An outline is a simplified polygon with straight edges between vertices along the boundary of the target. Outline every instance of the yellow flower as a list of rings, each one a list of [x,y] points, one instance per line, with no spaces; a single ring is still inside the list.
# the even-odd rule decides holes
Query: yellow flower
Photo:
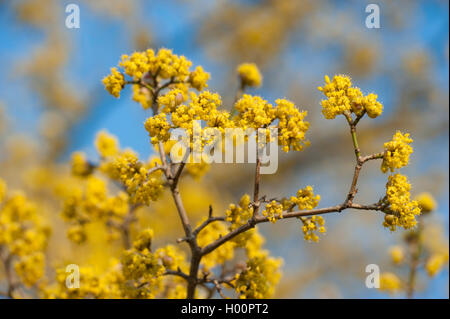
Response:
[[[352,98],[360,96],[360,92],[353,92],[351,86],[351,81],[350,77],[342,75],[334,76],[332,81],[330,81],[329,77],[325,75],[326,86],[317,88],[329,99],[322,101],[322,112],[326,119],[334,119],[336,115],[343,114],[347,110],[351,110],[352,104]]]
[[[147,52],[135,52],[129,56],[130,55],[122,55],[121,60],[119,66],[123,68],[125,73],[129,76],[137,80],[140,80],[146,72],[150,71],[149,58]]]
[[[5,197],[6,192],[7,188],[6,189],[6,184],[0,177],[0,203],[2,202]]]
[[[37,252],[21,258],[14,264],[14,269],[21,280],[25,286],[30,287],[37,283],[39,279],[44,276],[45,258],[43,252]]]
[[[367,113],[369,117],[374,118],[378,117],[382,113],[383,109],[383,105],[379,102],[377,100],[378,95],[371,93],[357,101],[356,103],[360,103],[359,105],[363,107]]]
[[[275,109],[265,100],[258,96],[253,96],[245,94],[236,102],[235,107],[239,113],[235,120],[243,129],[251,128],[256,129],[265,127],[272,123],[273,120],[275,120]]]
[[[282,260],[273,258],[265,255],[255,257],[251,258],[247,261],[245,270],[236,278],[235,289],[241,299],[257,299],[270,298],[274,292],[274,287],[278,282],[281,276],[279,269],[282,264]]]
[[[180,269],[185,271],[189,268],[187,263],[185,254],[179,247],[172,245],[168,245],[162,248],[158,248],[154,254],[161,260],[161,262],[166,269],[175,270]]]
[[[10,255],[11,264],[18,278],[17,284],[21,283],[28,287],[34,285],[44,274],[45,257],[44,253],[50,233],[50,229],[43,225],[42,221],[38,214],[38,208],[35,203],[30,202],[21,192],[16,192],[9,195],[7,199],[0,206],[0,247]],[[0,179],[0,185],[3,185],[3,192],[6,192],[6,186]]]
[[[143,109],[148,109],[152,107],[152,97],[151,93],[148,88],[142,86],[138,84],[134,84],[132,88],[133,88],[133,94],[132,99],[142,105]]]
[[[227,261],[233,259],[234,255],[234,251],[236,244],[232,241],[228,241],[210,253],[206,255],[202,258],[201,264],[205,270],[208,270],[223,264]],[[224,222],[217,221],[210,224],[206,227],[200,231],[197,238],[199,246],[203,247],[211,243],[227,233],[227,228]],[[204,219],[199,222],[197,226],[198,226],[206,220]]]
[[[118,69],[114,67],[115,68],[111,68],[111,74],[104,78],[102,82],[105,86],[106,90],[112,95],[117,98],[120,97],[120,93],[122,89],[125,84],[125,80],[123,74],[116,70]]]
[[[382,172],[385,173],[389,170],[392,172],[396,169],[406,166],[408,164],[410,155],[413,151],[412,147],[409,144],[413,141],[409,134],[403,134],[398,130],[393,137],[392,141],[388,142],[384,144],[385,153],[383,159],[381,167]]]
[[[360,89],[356,87],[352,87],[352,83],[350,77],[343,75],[335,75],[331,81],[329,77],[325,75],[325,86],[317,88],[328,98],[321,102],[322,106],[322,112],[326,119],[334,119],[337,115],[342,114],[347,111],[351,111],[358,116],[363,114],[364,110],[368,115],[369,117],[374,118],[378,116],[382,113],[383,107],[381,103],[377,101],[377,95],[373,93],[364,96]]]
[[[389,230],[395,231],[397,226],[407,229],[415,226],[417,222],[415,216],[420,214],[421,212],[417,201],[410,201],[410,192],[411,186],[408,182],[406,177],[400,174],[389,176],[388,182],[386,185],[386,196],[389,206],[387,209],[383,226],[391,229]]]
[[[284,99],[276,99],[276,118],[279,120],[278,125],[278,136],[279,144],[283,147],[283,151],[287,152],[291,149],[298,151],[303,149],[304,145],[308,146],[309,142],[305,140],[305,134],[309,127],[309,123],[303,119],[307,116],[307,111],[299,111],[292,102]]]
[[[169,113],[173,112],[176,108],[178,106],[187,100],[187,95],[181,90],[177,88],[170,90],[169,92],[164,95],[159,96],[157,101],[160,109],[165,113]]]
[[[427,261],[425,265],[425,268],[429,276],[432,277],[439,273],[440,271],[448,260],[448,253],[446,254],[433,254]]]
[[[299,210],[310,210],[316,207],[321,199],[320,195],[314,195],[313,187],[308,185],[306,188],[300,189],[297,192],[297,196],[295,197],[291,197],[290,201],[298,206]]]
[[[263,216],[264,216],[268,217],[268,220],[273,223],[276,223],[277,219],[279,219],[283,218],[282,214],[283,210],[283,206],[275,201],[274,199],[273,201],[267,204],[264,211],[262,212]]]
[[[323,233],[327,232],[326,231],[325,225],[325,221],[322,216],[315,215],[309,218],[305,217],[301,217],[299,218],[302,222],[303,223],[302,230],[304,235],[304,239],[307,241],[318,242],[319,238],[316,232]]]
[[[400,280],[395,274],[388,272],[380,274],[380,288],[378,288],[382,291],[385,291],[391,293],[395,293],[402,289],[402,284]]]
[[[261,86],[262,82],[262,76],[256,64],[252,63],[243,63],[238,66],[237,71],[241,80],[243,85],[246,86],[253,87],[257,87]]]
[[[87,162],[86,155],[82,152],[73,152],[71,160],[71,164],[72,174],[76,176],[85,176],[89,175],[92,171],[92,167],[88,161]]]
[[[69,228],[67,232],[67,238],[68,238],[73,242],[77,244],[81,244],[85,242],[87,238],[86,230],[84,226],[77,224],[79,225],[74,225]]]
[[[103,157],[108,157],[116,155],[118,153],[119,147],[118,142],[116,137],[110,134],[105,131],[102,131],[97,134],[95,143],[98,153]]]
[[[170,131],[171,126],[166,117],[166,113],[161,113],[147,119],[145,123],[145,128],[148,132],[151,138],[152,144],[156,144],[160,142],[160,141],[165,142],[169,140],[170,136],[169,129]]]
[[[418,195],[417,195],[415,199],[418,203],[420,208],[423,213],[428,213],[435,210],[437,206],[437,204],[433,196],[429,193],[425,192]]]
[[[189,80],[188,80],[192,87],[199,91],[203,90],[204,88],[208,87],[207,81],[208,81],[210,77],[209,73],[205,72],[201,66],[197,66],[195,70],[191,72],[189,76]]]
[[[187,163],[186,166],[186,172],[195,179],[197,180],[199,179],[207,173],[210,168],[210,165],[207,163],[203,161],[200,163]]]
[[[246,223],[252,217],[253,213],[253,207],[250,203],[250,197],[247,193],[240,198],[239,206],[231,203],[226,211],[226,221],[231,223],[230,231]]]
[[[389,252],[392,260],[394,264],[399,264],[403,262],[405,255],[404,257],[404,252],[401,246],[394,246],[390,248]]]

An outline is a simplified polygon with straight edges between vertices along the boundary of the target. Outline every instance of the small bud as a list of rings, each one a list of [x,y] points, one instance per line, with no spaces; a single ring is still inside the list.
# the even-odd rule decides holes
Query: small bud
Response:
[[[178,93],[175,98],[175,106],[177,106],[181,104],[181,102],[182,104],[184,99],[182,94],[180,93]]]
[[[388,214],[390,215],[386,215],[385,218],[385,222],[389,225],[393,225],[394,223],[394,219],[395,219],[394,215]]]

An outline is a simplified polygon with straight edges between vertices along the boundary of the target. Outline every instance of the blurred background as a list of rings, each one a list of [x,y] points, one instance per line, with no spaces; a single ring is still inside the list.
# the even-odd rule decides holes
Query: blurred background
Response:
[[[345,197],[354,167],[354,155],[345,119],[325,120],[321,113],[319,86],[323,84],[323,75],[348,74],[364,93],[375,92],[384,106],[384,113],[376,119],[364,118],[359,125],[360,146],[365,154],[381,151],[384,143],[398,130],[412,134],[414,151],[409,166],[402,170],[413,184],[412,195],[430,191],[438,203],[437,210],[423,221],[434,226],[448,248],[449,216],[449,126],[449,4],[447,0],[415,1],[236,0],[222,1],[194,0],[100,0],[90,1],[28,0],[2,0],[0,6],[0,175],[12,189],[22,189],[40,204],[41,210],[54,228],[49,249],[49,267],[70,259],[88,265],[100,265],[99,254],[117,255],[118,248],[100,239],[88,247],[77,247],[67,241],[59,214],[61,205],[51,193],[67,172],[70,155],[75,150],[84,150],[93,161],[97,160],[93,142],[97,131],[105,129],[119,138],[121,146],[133,148],[145,159],[154,152],[143,124],[150,113],[131,100],[131,89],[126,89],[117,101],[104,90],[101,80],[118,61],[122,54],[144,49],[166,47],[200,65],[211,74],[208,88],[221,94],[226,108],[230,108],[239,85],[235,69],[241,62],[255,62],[264,74],[263,87],[249,91],[272,102],[278,98],[289,98],[300,108],[308,111],[310,147],[301,152],[281,153],[278,173],[262,177],[262,193],[269,197],[290,196],[299,188],[310,185],[322,196],[320,207],[338,204]],[[388,249],[401,242],[404,231],[391,232],[382,227],[383,214],[348,211],[326,216],[327,232],[318,243],[304,242],[300,222],[283,221],[261,227],[271,254],[284,258],[283,275],[275,298],[404,298],[404,294],[390,295],[364,286],[366,264],[378,264],[382,271],[392,271],[405,278],[408,271],[391,265]],[[186,204],[192,216],[205,216],[209,203],[214,203],[215,214],[222,214],[229,203],[238,201],[242,194],[251,192],[254,169],[250,164],[232,165],[214,164],[202,181],[188,181],[183,184]],[[373,203],[383,196],[387,177],[379,171],[379,163],[371,162],[364,167],[359,183],[358,203]],[[415,298],[449,298],[449,275],[447,267],[433,278],[420,273]],[[176,212],[171,204],[162,202],[150,207],[142,214],[142,220],[156,228]],[[65,6],[71,2],[80,6],[80,29],[65,28]],[[380,6],[381,27],[376,29],[365,28],[366,7],[371,2]],[[176,223],[172,231],[172,239],[181,234],[181,227]]]

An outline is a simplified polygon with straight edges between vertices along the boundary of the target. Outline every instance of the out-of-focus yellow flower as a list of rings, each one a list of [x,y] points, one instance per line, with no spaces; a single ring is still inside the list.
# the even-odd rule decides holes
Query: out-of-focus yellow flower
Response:
[[[434,198],[430,193],[426,192],[425,192],[416,196],[415,200],[417,201],[423,213],[428,213],[435,210],[437,206],[437,204]]]
[[[254,87],[258,87],[261,86],[262,82],[262,76],[256,64],[252,63],[243,63],[238,66],[237,71],[240,78],[244,86]]]
[[[403,248],[399,246],[394,246],[389,249],[389,251],[393,264],[399,264],[403,262],[405,257]]]
[[[233,241],[229,241],[222,245],[215,250],[208,254],[202,258],[201,264],[205,270],[211,269],[218,265],[222,265],[227,261],[233,259],[236,245]],[[202,229],[198,235],[198,242],[199,246],[203,247],[213,242],[222,236],[224,236],[228,231],[225,223],[219,221],[212,223],[203,229]],[[202,219],[198,224],[198,226],[206,220]]]
[[[118,153],[119,147],[118,142],[116,137],[110,134],[105,131],[102,131],[97,134],[95,143],[98,153],[103,157],[108,157],[116,155]]]
[[[76,176],[85,176],[89,175],[92,171],[92,167],[88,161],[87,160],[85,153],[81,152],[74,152],[72,155],[71,162],[72,174]]]
[[[279,269],[282,264],[282,260],[273,258],[266,255],[263,255],[248,259],[245,270],[236,278],[235,289],[241,299],[255,299],[270,298],[273,294],[275,285],[277,284],[281,276]]]
[[[132,86],[133,90],[133,97],[132,95],[133,100],[141,104],[143,108],[144,109],[148,109],[152,107],[152,96],[148,88],[136,84]]]
[[[386,272],[387,273],[382,273],[380,276],[380,288],[378,288],[382,291],[385,291],[392,294],[399,292],[402,288],[402,283],[400,279],[394,273]]]
[[[444,266],[448,261],[449,257],[448,253],[446,254],[433,254],[427,261],[425,265],[425,268],[429,276],[432,277],[439,273]]]
[[[0,177],[0,203],[2,202],[5,196],[7,188],[6,189],[6,184]]]

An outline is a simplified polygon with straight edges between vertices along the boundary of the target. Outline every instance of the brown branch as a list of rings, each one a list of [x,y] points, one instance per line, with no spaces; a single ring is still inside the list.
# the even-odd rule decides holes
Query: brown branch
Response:
[[[254,185],[253,206],[254,211],[253,212],[253,218],[257,218],[255,217],[258,216],[258,213],[260,205],[259,198],[260,180],[261,176],[260,171],[261,166],[261,162],[257,149],[256,160],[256,165],[255,172]]]
[[[285,219],[318,215],[340,212],[346,209],[371,210],[381,210],[382,206],[379,203],[371,205],[349,204],[343,204],[325,208],[309,210],[305,211],[287,212],[283,213],[281,218],[276,219]],[[268,222],[269,221],[268,217],[258,216],[257,218],[251,219],[245,224],[221,237],[214,242],[202,248],[201,255],[206,255],[233,238],[238,235],[250,229],[255,227],[256,224]]]
[[[186,280],[188,280],[189,276],[183,272],[178,268],[179,269],[175,271],[173,270],[166,270],[164,274],[162,275],[169,275],[178,276],[185,279]]]
[[[199,226],[193,231],[193,235],[195,236],[203,229],[211,223],[217,221],[225,221],[225,217],[209,217],[208,219]]]
[[[6,258],[3,260],[6,278],[8,287],[7,288],[6,296],[12,299],[14,298],[14,293],[15,291],[18,287],[18,283],[14,283],[12,265],[12,261],[13,256],[11,254],[7,254]]]

